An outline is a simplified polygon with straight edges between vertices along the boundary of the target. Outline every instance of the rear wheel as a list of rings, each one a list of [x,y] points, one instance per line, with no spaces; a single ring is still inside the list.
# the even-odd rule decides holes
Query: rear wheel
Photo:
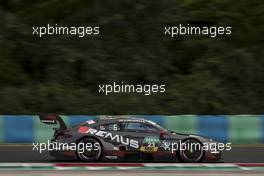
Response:
[[[82,138],[78,143],[77,147],[76,154],[79,160],[89,162],[99,161],[101,159],[102,153],[102,146],[100,142],[96,139],[95,138],[85,137],[86,138]]]
[[[178,155],[179,159],[181,162],[194,163],[201,162],[203,160],[205,151],[202,148],[202,143],[196,139],[188,139],[184,141],[183,140],[181,150],[178,151]]]

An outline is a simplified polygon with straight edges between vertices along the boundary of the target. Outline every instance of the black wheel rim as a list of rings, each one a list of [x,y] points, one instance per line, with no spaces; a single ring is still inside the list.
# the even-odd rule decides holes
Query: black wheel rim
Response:
[[[86,139],[82,139],[78,144],[83,143],[84,146],[89,143],[93,146],[97,143],[98,143],[99,149],[98,147],[98,151],[97,149],[96,151],[94,147],[91,148],[91,150],[87,150],[85,146],[85,149],[82,151],[78,151],[77,149],[77,154],[80,159],[84,161],[95,161],[99,159],[101,155],[102,151],[101,145],[99,144],[97,140],[88,138],[84,138]]]
[[[183,160],[183,161],[188,162],[199,162],[201,159],[203,155],[204,151],[203,151],[201,143],[196,140],[188,140],[183,143],[184,144],[187,146],[185,150],[182,150],[180,151],[181,157]]]

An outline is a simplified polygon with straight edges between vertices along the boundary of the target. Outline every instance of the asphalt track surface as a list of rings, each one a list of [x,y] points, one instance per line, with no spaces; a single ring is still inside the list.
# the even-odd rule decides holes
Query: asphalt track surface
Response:
[[[13,176],[13,175],[26,176],[51,176],[49,175],[58,176],[85,176],[89,175],[96,176],[105,176],[103,175],[112,176],[181,176],[198,176],[202,175],[207,176],[217,176],[221,175],[226,176],[241,176],[239,175],[255,176],[264,175],[264,171],[218,171],[214,170],[204,171],[183,171],[179,170],[175,171],[165,170],[157,170],[153,171],[151,170],[147,170],[119,171],[97,171],[87,170],[89,171],[77,170],[73,171],[69,170],[63,170],[59,171],[57,170],[43,171],[39,170],[39,171],[34,170],[30,171],[22,171],[2,170],[0,172],[0,176],[4,176],[8,175]],[[41,154],[35,151],[32,151],[32,145],[13,145],[0,145],[0,163],[14,163],[18,162],[29,163],[55,163],[66,162],[64,161],[56,161],[51,157],[50,157],[48,151]],[[227,152],[223,152],[223,161],[226,163],[264,163],[264,148],[263,144],[258,146],[241,146],[233,147],[231,151]]]
[[[64,161],[56,161],[51,157],[47,151],[46,151],[42,153],[41,154],[36,151],[31,150],[33,149],[32,145],[13,145],[15,144],[8,145],[4,144],[6,145],[0,145],[0,162],[4,163],[11,162],[30,162],[47,163],[66,162]],[[228,163],[264,163],[264,145],[250,145],[246,146],[240,146],[232,147],[232,151],[227,151],[222,153],[223,162]]]
[[[263,175],[263,172],[219,172],[211,171],[207,172],[201,171],[194,171],[196,172],[190,171],[176,171],[178,172],[172,171],[144,171],[146,172],[138,171],[129,172],[125,171],[112,171],[114,172],[108,171],[99,171],[101,172],[95,171],[88,171],[90,172],[84,171],[49,171],[47,174],[47,171],[2,171],[4,172],[0,172],[0,176],[4,176],[8,175],[11,176],[15,175],[24,176],[51,176],[49,175],[56,176],[85,176],[89,175],[94,176],[106,176],[104,175],[111,176],[194,176],[192,175],[199,176],[221,176],[219,175],[226,176],[239,176],[243,175],[252,176],[258,176]]]

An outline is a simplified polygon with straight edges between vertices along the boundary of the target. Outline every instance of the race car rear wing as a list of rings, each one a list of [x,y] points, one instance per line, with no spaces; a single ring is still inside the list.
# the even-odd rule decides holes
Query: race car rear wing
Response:
[[[63,130],[67,129],[67,127],[63,120],[59,115],[55,114],[42,114],[38,116],[40,117],[39,118],[42,123],[49,124],[55,124],[59,123],[60,126],[59,129]]]

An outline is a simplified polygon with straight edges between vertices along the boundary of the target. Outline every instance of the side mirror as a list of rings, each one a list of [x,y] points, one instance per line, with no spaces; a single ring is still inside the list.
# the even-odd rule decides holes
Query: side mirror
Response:
[[[165,132],[163,131],[160,132],[160,137],[159,137],[162,141],[164,138]]]
[[[174,131],[170,131],[171,134],[176,134],[176,132]]]

